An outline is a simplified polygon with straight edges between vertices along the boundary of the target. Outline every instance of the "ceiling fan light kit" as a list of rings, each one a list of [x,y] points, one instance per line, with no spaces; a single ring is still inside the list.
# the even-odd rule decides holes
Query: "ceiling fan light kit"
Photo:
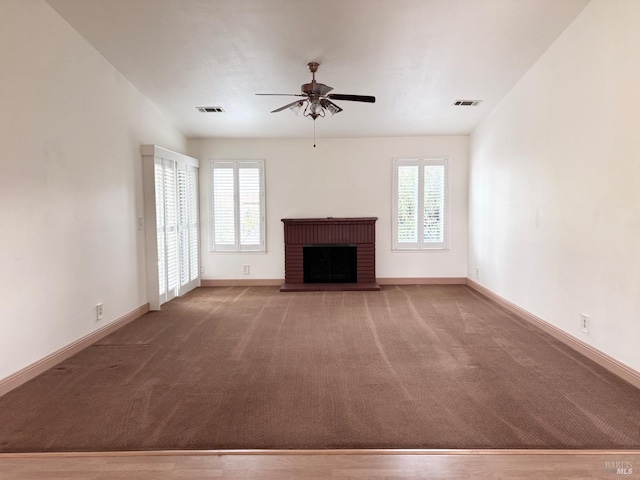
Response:
[[[309,62],[308,67],[312,75],[312,82],[301,85],[301,94],[255,94],[258,95],[289,96],[304,97],[270,112],[275,113],[289,109],[298,115],[302,110],[303,116],[313,119],[314,123],[317,118],[326,116],[327,112],[331,115],[341,112],[343,109],[330,100],[363,102],[366,103],[375,103],[375,96],[354,95],[330,93],[334,88],[317,82],[315,76],[319,66],[318,62]],[[315,146],[315,123],[314,124],[314,148]]]

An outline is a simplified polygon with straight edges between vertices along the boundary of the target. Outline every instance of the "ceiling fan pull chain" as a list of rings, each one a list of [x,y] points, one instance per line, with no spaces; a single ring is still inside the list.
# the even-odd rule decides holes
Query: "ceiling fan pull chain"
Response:
[[[315,118],[313,122],[314,134],[314,143],[313,147],[316,148],[316,125]]]

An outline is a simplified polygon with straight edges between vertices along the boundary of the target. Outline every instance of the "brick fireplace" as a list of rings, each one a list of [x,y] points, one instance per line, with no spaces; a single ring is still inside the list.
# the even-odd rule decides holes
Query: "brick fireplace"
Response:
[[[346,218],[329,218],[320,218],[281,219],[284,225],[285,257],[285,281],[280,290],[285,291],[340,290],[379,290],[375,273],[375,223],[378,217]]]

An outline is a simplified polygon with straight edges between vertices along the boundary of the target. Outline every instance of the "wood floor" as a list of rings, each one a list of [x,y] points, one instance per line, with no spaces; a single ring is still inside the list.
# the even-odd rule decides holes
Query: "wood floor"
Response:
[[[539,480],[548,479],[591,479],[640,478],[640,451],[511,451],[505,450],[483,451],[442,451],[412,452],[390,451],[379,453],[356,451],[333,452],[243,453],[198,452],[95,454],[0,454],[0,479],[5,480],[50,480],[54,479],[83,480],[131,479],[144,480],[210,479],[311,480],[327,479],[338,480],[499,479]]]

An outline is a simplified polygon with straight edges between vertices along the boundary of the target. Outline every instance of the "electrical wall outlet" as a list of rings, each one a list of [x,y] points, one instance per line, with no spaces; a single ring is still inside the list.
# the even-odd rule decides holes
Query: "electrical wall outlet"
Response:
[[[137,227],[139,231],[142,231],[144,227],[144,221],[143,217],[138,217],[137,222]]]
[[[479,267],[476,267],[475,270],[475,278],[478,279],[479,279],[480,273]]]
[[[242,267],[242,274],[247,275],[250,273],[250,265],[248,264],[243,264]]]
[[[96,305],[96,320],[99,321],[103,319],[104,318],[103,311],[103,305],[104,304],[100,303]]]
[[[585,333],[589,334],[590,320],[590,316],[589,316],[585,314],[581,314],[580,319],[580,330]]]

